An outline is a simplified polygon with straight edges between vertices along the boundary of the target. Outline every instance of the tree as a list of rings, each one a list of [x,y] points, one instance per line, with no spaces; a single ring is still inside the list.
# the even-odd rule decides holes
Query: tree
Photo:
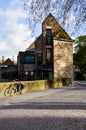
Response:
[[[76,39],[75,44],[76,60],[76,62],[80,69],[80,70],[83,74],[86,73],[86,35],[82,36],[81,36]]]
[[[28,16],[27,20],[29,24],[31,27],[35,26],[38,22],[42,22],[45,17],[50,13],[51,13],[57,18],[60,23],[67,31],[71,30],[71,34],[74,33],[76,33],[76,30],[78,30],[78,33],[82,31],[79,31],[80,27],[82,28],[83,25],[83,29],[85,32],[86,28],[86,0],[25,0],[24,3],[25,10],[28,12]]]

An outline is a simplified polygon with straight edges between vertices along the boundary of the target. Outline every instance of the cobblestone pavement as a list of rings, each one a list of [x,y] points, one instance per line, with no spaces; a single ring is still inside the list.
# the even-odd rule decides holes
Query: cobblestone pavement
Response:
[[[0,130],[86,130],[86,85],[84,84],[85,85],[77,84],[76,82],[76,85],[71,87],[66,87],[57,89],[53,89],[35,92],[31,92],[26,94],[18,95],[13,97],[0,99]]]

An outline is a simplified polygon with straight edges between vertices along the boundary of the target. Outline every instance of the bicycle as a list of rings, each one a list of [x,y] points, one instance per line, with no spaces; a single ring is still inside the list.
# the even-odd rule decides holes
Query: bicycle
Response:
[[[8,88],[5,89],[4,94],[6,96],[12,96],[17,94],[17,93],[21,94],[23,89],[24,89],[25,85],[20,83],[16,83],[14,84],[10,84]]]

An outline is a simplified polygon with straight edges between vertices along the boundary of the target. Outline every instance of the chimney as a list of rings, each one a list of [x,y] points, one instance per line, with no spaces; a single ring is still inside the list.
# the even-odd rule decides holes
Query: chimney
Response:
[[[4,56],[2,56],[2,64],[4,61]]]
[[[14,55],[13,57],[13,64],[14,62]]]

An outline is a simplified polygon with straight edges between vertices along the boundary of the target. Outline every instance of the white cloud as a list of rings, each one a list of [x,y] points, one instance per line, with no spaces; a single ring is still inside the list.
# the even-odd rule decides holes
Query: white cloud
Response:
[[[7,8],[4,10],[0,9],[0,19],[3,18],[3,31],[2,33],[0,32],[2,35],[2,37],[0,37],[0,57],[1,55],[0,59],[3,56],[7,58],[10,57],[12,57],[14,54],[15,60],[19,51],[25,51],[25,50],[29,45],[30,44],[31,44],[34,39],[34,38],[31,37],[31,31],[28,27],[25,22],[25,19],[27,15],[23,8],[23,5],[21,1],[17,0],[12,0],[10,4],[9,8]],[[27,39],[28,37],[28,39],[25,44],[25,40]]]
[[[67,16],[66,20],[66,24],[73,24],[71,23],[75,22],[75,17],[73,13],[68,13]]]

